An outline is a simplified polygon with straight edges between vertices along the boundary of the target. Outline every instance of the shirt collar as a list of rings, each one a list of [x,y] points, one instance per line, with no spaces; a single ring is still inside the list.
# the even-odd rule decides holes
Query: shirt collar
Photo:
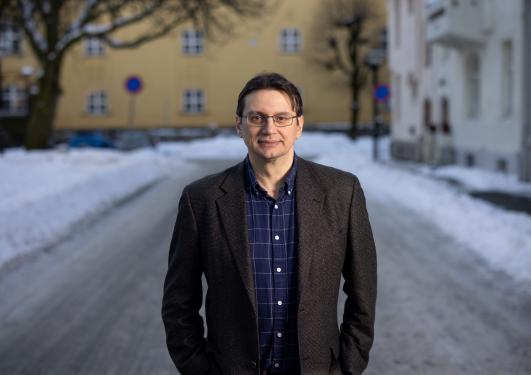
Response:
[[[244,162],[245,166],[247,179],[248,187],[250,191],[256,193],[261,192],[265,193],[265,190],[262,188],[257,180],[248,155],[247,156]],[[283,188],[285,191],[291,193],[294,189],[295,185],[295,181],[297,170],[297,162],[298,158],[295,153],[292,165],[284,181]]]

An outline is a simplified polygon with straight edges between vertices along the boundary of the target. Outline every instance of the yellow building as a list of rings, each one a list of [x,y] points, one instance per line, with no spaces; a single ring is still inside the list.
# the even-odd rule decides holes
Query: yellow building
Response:
[[[87,39],[75,46],[67,55],[63,67],[61,81],[63,93],[60,99],[55,128],[59,130],[78,129],[164,128],[205,126],[214,127],[228,127],[234,125],[236,98],[244,83],[255,74],[266,71],[274,71],[283,74],[300,88],[304,99],[306,123],[323,125],[348,124],[350,115],[350,96],[347,78],[340,72],[329,72],[311,61],[315,54],[313,46],[320,34],[315,25],[323,6],[323,0],[290,0],[278,2],[279,7],[261,18],[238,21],[234,35],[221,42],[212,42],[188,25],[184,25],[162,38],[132,50],[110,50],[95,39]],[[23,102],[25,92],[38,73],[37,63],[32,57],[20,34],[4,25],[1,44],[18,40],[19,51],[4,58],[1,66],[4,104],[13,107]],[[360,123],[370,123],[372,119],[371,104],[372,88],[367,88],[361,102]],[[134,95],[128,94],[125,87],[127,78],[134,77],[142,79],[142,90]],[[374,6],[379,8],[381,16],[370,28],[374,30],[385,25],[384,1],[374,1]]]

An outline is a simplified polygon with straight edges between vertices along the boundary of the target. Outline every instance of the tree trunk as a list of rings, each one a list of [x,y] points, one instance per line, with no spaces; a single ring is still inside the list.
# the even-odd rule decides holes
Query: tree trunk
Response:
[[[45,61],[43,69],[43,76],[39,79],[38,84],[39,91],[32,100],[31,110],[29,116],[25,144],[26,149],[44,149],[49,147],[54,124],[53,124],[60,92],[59,76],[61,60],[59,57],[51,61]]]

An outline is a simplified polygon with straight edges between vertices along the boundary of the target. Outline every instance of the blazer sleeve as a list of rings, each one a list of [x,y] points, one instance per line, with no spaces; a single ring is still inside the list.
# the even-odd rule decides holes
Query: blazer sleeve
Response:
[[[340,357],[341,367],[344,374],[361,374],[368,365],[369,352],[373,342],[377,280],[376,251],[371,227],[366,207],[364,194],[358,179],[354,176],[354,186],[351,200],[348,233],[347,249],[343,271],[345,281],[343,289],[347,296],[340,333]]]
[[[178,213],[169,250],[168,272],[165,279],[162,306],[162,318],[165,326],[167,346],[171,357],[176,367],[183,375],[192,374],[208,374],[210,367],[210,362],[207,355],[205,345],[203,321],[199,313],[202,302],[202,274],[203,268],[200,253],[197,224],[186,187],[180,199]]]

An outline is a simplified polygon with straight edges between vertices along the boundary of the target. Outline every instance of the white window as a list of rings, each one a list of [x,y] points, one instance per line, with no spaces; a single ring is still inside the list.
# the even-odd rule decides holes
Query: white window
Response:
[[[501,99],[502,107],[502,111],[503,117],[510,117],[512,113],[514,96],[513,94],[514,88],[514,70],[513,47],[511,39],[503,42],[502,47],[502,67],[503,71],[502,78],[502,95]]]
[[[16,85],[12,84],[2,88],[2,93],[1,98],[0,109],[3,113],[8,114],[17,115],[22,115],[26,113],[27,109],[27,96],[25,90]]]
[[[193,30],[187,30],[182,33],[182,53],[190,55],[197,55],[202,53],[203,51],[204,38],[202,32]]]
[[[21,49],[22,33],[19,27],[13,23],[9,21],[2,21],[0,24],[0,55],[17,54],[21,54]]]
[[[188,89],[183,92],[183,111],[186,113],[200,113],[204,111],[204,106],[205,96],[202,89]]]
[[[105,53],[105,48],[103,43],[100,38],[92,37],[88,37],[85,41],[85,52],[86,56],[96,57],[97,56],[103,56]]]
[[[395,47],[400,47],[401,25],[401,1],[399,0],[395,0],[394,3],[394,34],[394,39]]]
[[[285,28],[280,31],[279,44],[280,42],[280,48],[283,53],[296,53],[300,51],[302,47],[301,34],[299,30],[295,28]]]
[[[466,81],[467,89],[466,91],[468,104],[467,107],[467,117],[471,119],[478,118],[480,113],[481,93],[481,66],[479,57],[475,52],[468,57],[467,64],[467,68]]]
[[[88,114],[95,116],[106,114],[108,109],[107,100],[107,96],[106,92],[102,90],[98,90],[90,93],[87,97],[86,106],[86,110]]]
[[[401,89],[402,91],[401,84],[401,76],[397,74],[394,79],[393,92],[392,98],[394,98],[394,104],[393,102],[392,112],[394,120],[399,121],[401,120]]]

